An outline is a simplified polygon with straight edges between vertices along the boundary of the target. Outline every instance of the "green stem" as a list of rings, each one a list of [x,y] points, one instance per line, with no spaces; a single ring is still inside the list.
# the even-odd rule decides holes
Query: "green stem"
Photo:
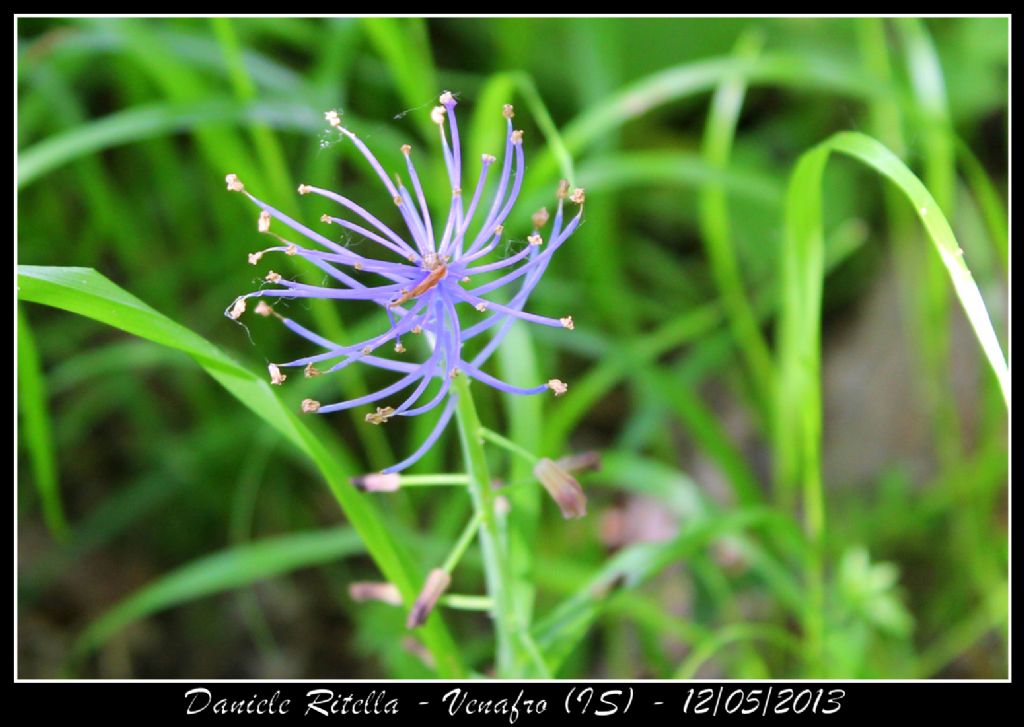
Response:
[[[482,520],[481,513],[477,511],[464,529],[457,542],[442,567],[443,570],[451,574],[479,531],[479,527]]]
[[[400,487],[421,486],[464,486],[469,484],[469,479],[466,475],[460,474],[427,474],[423,475],[402,475],[400,478]]]
[[[536,464],[539,458],[535,455],[509,439],[489,429],[480,427],[480,437],[522,458],[531,464],[531,466]]]
[[[518,676],[515,655],[519,625],[513,600],[507,558],[500,541],[494,506],[494,496],[484,450],[480,423],[466,376],[461,373],[455,377],[453,384],[457,399],[456,415],[463,454],[470,480],[469,488],[474,507],[480,520],[479,534],[488,594],[494,603],[492,615],[496,631],[497,650],[495,677],[500,678],[512,678]]]
[[[477,595],[450,594],[441,597],[439,603],[445,607],[458,610],[491,611],[494,607],[494,602],[490,597]]]

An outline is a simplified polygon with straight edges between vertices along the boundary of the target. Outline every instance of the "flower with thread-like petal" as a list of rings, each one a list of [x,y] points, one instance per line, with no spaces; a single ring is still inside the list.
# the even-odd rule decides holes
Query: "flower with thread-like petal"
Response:
[[[260,208],[257,229],[281,243],[249,254],[249,263],[257,265],[265,253],[278,252],[301,257],[339,284],[335,287],[312,285],[286,279],[273,271],[266,273],[264,287],[233,300],[225,315],[237,321],[245,312],[248,298],[260,299],[255,311],[266,318],[272,315],[299,336],[323,351],[269,366],[273,384],[282,384],[286,377],[281,369],[300,368],[307,377],[336,372],[356,362],[399,374],[397,381],[370,394],[343,402],[324,404],[308,398],[302,402],[302,412],[324,414],[374,404],[365,419],[374,425],[439,409],[441,413],[430,435],[411,456],[383,470],[394,474],[412,465],[434,445],[455,411],[450,381],[458,372],[503,392],[528,395],[551,391],[560,397],[568,386],[557,378],[531,388],[512,385],[484,372],[481,368],[501,343],[513,322],[519,320],[557,328],[574,329],[572,316],[547,317],[524,311],[527,299],[540,280],[555,253],[581,223],[585,197],[582,188],[569,193],[569,182],[559,183],[556,211],[552,219],[545,208],[532,215],[534,228],[520,251],[488,262],[503,240],[506,222],[521,189],[525,167],[522,131],[513,128],[514,109],[508,104],[500,110],[506,121],[505,149],[493,197],[484,202],[484,191],[498,158],[487,153],[481,156],[479,176],[472,187],[463,188],[463,162],[453,93],[444,92],[430,115],[437,126],[451,190],[445,224],[434,225],[409,144],[401,147],[410,187],[406,187],[400,175],[390,176],[360,137],[342,125],[339,113],[331,110],[324,115],[332,130],[356,147],[395,205],[405,227],[401,235],[361,205],[342,195],[307,184],[299,185],[299,194],[319,196],[346,209],[346,217],[325,212],[320,222],[337,226],[383,248],[384,258],[362,256],[254,197],[235,174],[226,175],[227,190],[244,194]],[[268,307],[263,298],[349,300],[373,302],[387,314],[388,329],[365,340],[346,345],[329,340]],[[406,354],[403,336],[424,333],[431,349],[420,363],[378,355],[378,350]],[[288,240],[273,230],[274,220],[315,244],[309,247]],[[465,343],[488,332],[492,337],[473,357],[462,358]],[[376,404],[411,388],[405,399],[387,407]],[[511,288],[506,303],[483,296]],[[459,310],[471,312],[475,322],[467,326],[460,321]],[[579,206],[575,215],[567,216],[564,210],[566,199]],[[429,385],[439,381],[438,391],[424,402]],[[550,220],[552,225],[543,238],[540,232]]]

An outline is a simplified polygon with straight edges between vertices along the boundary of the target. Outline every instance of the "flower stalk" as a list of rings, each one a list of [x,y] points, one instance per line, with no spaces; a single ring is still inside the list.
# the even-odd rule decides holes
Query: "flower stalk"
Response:
[[[480,520],[479,535],[488,594],[494,604],[491,611],[496,633],[496,677],[501,678],[513,678],[519,676],[516,655],[518,636],[521,627],[512,595],[510,571],[505,550],[501,541],[495,510],[495,500],[481,434],[482,429],[466,376],[460,373],[452,380],[456,399],[456,416],[463,455],[470,481],[469,489],[475,511]]]

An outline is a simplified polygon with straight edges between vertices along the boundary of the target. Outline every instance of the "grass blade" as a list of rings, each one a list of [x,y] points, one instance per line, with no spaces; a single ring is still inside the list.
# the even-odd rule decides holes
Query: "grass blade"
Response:
[[[18,397],[23,419],[24,440],[31,454],[34,480],[41,501],[44,519],[52,535],[62,541],[67,535],[68,530],[60,495],[56,458],[54,450],[49,416],[46,386],[33,335],[23,312],[19,305],[17,335]]]
[[[347,527],[285,535],[237,546],[197,559],[166,574],[127,597],[87,626],[75,643],[72,656],[79,659],[100,646],[113,635],[128,625],[147,616],[203,597],[236,589],[303,568],[329,563],[345,557],[363,552],[364,548],[358,533]]]
[[[299,416],[279,400],[268,382],[245,369],[207,341],[154,310],[95,271],[84,268],[57,268],[19,266],[19,297],[23,300],[45,304],[91,318],[152,341],[188,353],[221,385],[307,455],[317,466],[344,512],[365,543],[368,551],[386,578],[398,587],[406,604],[411,606],[419,591],[422,575],[408,553],[401,549],[373,504],[347,482],[346,475],[354,471],[351,457],[342,451],[334,452],[300,420]],[[439,674],[456,677],[464,673],[456,648],[440,617],[435,617],[420,631],[424,642],[434,656]]]

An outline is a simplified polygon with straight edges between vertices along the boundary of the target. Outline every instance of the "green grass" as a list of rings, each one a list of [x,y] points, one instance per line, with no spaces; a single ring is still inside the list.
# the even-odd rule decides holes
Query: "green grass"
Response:
[[[65,19],[18,19],[18,443],[19,677],[229,678],[251,673],[249,663],[290,665],[289,678],[418,676],[1000,678],[1007,675],[1008,492],[1008,22],[1004,19]],[[404,458],[428,434],[433,415],[371,428],[362,409],[331,417],[301,417],[300,400],[341,401],[376,389],[391,380],[363,368],[271,388],[265,363],[304,349],[272,319],[233,324],[221,312],[257,275],[244,256],[260,247],[253,210],[224,191],[224,174],[236,172],[257,196],[309,222],[325,210],[294,190],[300,182],[338,190],[393,223],[394,208],[358,152],[328,135],[323,112],[334,108],[391,170],[405,170],[399,146],[411,143],[436,222],[447,213],[446,176],[429,111],[443,89],[456,93],[465,160],[500,151],[502,103],[513,103],[528,162],[520,200],[508,223],[514,250],[563,177],[588,190],[584,224],[556,256],[527,309],[543,315],[572,313],[574,332],[516,324],[487,370],[521,386],[559,377],[570,385],[566,397],[511,397],[474,384],[455,422],[397,493],[361,494],[347,480]],[[597,449],[603,469],[578,475],[589,499],[587,518],[565,522],[518,450],[552,458]],[[359,306],[291,304],[288,315],[335,340],[359,340],[387,323]],[[452,588],[423,628],[407,632],[404,619],[430,568],[452,565]],[[352,580],[392,580],[405,604],[353,603],[345,589]],[[490,479],[500,480],[511,509],[495,511]],[[316,650],[295,641],[300,633],[329,633]],[[229,618],[239,629],[210,630]]]

